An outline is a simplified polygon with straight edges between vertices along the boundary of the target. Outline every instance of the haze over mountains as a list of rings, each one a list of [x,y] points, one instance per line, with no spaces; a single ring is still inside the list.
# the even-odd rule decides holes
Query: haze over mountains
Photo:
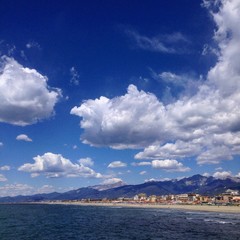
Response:
[[[204,195],[209,195],[211,196],[225,192],[228,189],[236,190],[240,190],[240,178],[235,177],[231,177],[224,179],[219,179],[212,177],[208,177],[200,175],[194,175],[194,176],[178,180],[158,181],[154,181],[146,182],[142,184],[134,185],[126,185],[122,182],[116,183],[112,185],[100,185],[81,188],[62,193],[55,192],[46,194],[38,194],[29,196],[25,196],[7,197],[0,198],[0,202],[34,202],[56,200],[68,200],[95,199],[103,199],[101,198],[115,199],[121,197],[132,197],[137,194],[141,193],[145,193],[148,195],[166,195],[171,194],[194,193],[198,193]]]

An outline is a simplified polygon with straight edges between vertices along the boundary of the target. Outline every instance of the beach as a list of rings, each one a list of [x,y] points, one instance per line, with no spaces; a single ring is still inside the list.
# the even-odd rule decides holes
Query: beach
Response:
[[[142,203],[144,204],[132,203],[104,203],[96,202],[92,203],[76,202],[47,202],[50,204],[57,204],[72,205],[89,206],[110,207],[115,207],[136,208],[147,208],[168,209],[175,209],[191,211],[203,211],[216,212],[231,213],[240,214],[240,206],[225,206],[219,205],[221,206],[211,205],[201,205],[173,204],[148,204]]]

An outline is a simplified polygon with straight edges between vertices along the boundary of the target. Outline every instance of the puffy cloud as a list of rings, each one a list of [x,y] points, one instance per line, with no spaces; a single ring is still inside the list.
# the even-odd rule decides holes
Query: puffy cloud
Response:
[[[81,158],[79,161],[79,163],[83,165],[84,166],[93,166],[94,164],[93,160],[90,158]]]
[[[30,164],[32,163],[27,163],[19,167],[18,170],[27,172],[32,173],[32,177],[36,177],[40,175],[40,174],[44,174],[45,176],[50,178],[65,177],[75,177],[96,178],[100,178],[103,176],[99,173],[97,173],[92,169],[82,164],[73,163],[68,159],[64,158],[61,154],[47,153],[43,154],[45,155],[35,157],[33,158],[35,162],[36,163]]]
[[[0,60],[0,122],[10,123],[10,124],[22,126],[33,124],[43,119],[51,117],[54,113],[54,107],[58,99],[61,95],[61,91],[58,89],[54,89],[50,88],[47,84],[47,77],[42,75],[34,69],[25,68],[12,58],[4,56]]]
[[[127,164],[120,161],[115,161],[111,162],[108,166],[108,168],[115,168],[126,167],[127,165]]]
[[[183,164],[175,160],[171,160],[167,159],[165,160],[153,160],[152,162],[152,166],[153,168],[162,169],[168,172],[185,172],[190,171],[190,168],[188,167],[184,167]]]
[[[144,162],[134,162],[133,161],[132,166],[149,166],[150,165],[151,167],[152,163],[150,162],[146,162],[142,161]]]
[[[162,169],[168,172],[186,172],[192,170],[188,167],[186,167],[181,163],[175,160],[172,160],[167,159],[163,160],[154,160],[150,162],[141,162],[137,163],[135,162],[131,164],[134,166],[152,166],[154,168],[158,169]],[[143,172],[145,172],[144,170]]]
[[[0,182],[4,182],[8,180],[7,179],[3,174],[0,174]]]
[[[32,139],[28,137],[28,136],[24,134],[21,134],[17,136],[16,139],[16,140],[21,141],[32,142]]]
[[[2,171],[9,171],[11,169],[10,166],[4,165],[6,166],[1,166],[0,169]]]
[[[239,45],[240,37],[240,31],[239,27],[240,21],[240,4],[239,0],[223,0],[221,6],[217,12],[211,11],[217,27],[214,38],[218,43],[220,54],[217,64],[209,71],[208,77],[211,82],[216,85],[219,91],[223,94],[227,96],[231,95],[233,91],[240,90],[240,68],[239,64],[240,58],[240,49]]]
[[[111,178],[104,180],[103,183],[104,184],[106,185],[119,183],[123,182],[121,178]]]
[[[212,176],[208,173],[206,172],[201,175],[205,177],[209,177]]]
[[[201,149],[199,145],[194,143],[177,140],[175,143],[167,143],[163,145],[151,145],[145,148],[144,152],[139,152],[141,153],[136,154],[135,158],[138,159],[142,159],[146,158],[150,159],[161,158],[159,159],[170,158],[183,158],[196,155],[196,154],[200,152]]]
[[[213,177],[216,178],[220,179],[224,179],[228,178],[232,176],[232,173],[229,171],[224,171],[222,172],[217,172],[213,174]]]
[[[150,162],[143,162],[135,163],[137,162],[132,163],[132,166],[152,166],[152,168],[156,168],[161,169],[168,172],[187,172],[191,170],[189,167],[186,167],[181,163],[176,160],[168,159],[164,159],[166,160],[154,160]],[[144,170],[143,172],[145,172]]]
[[[240,49],[239,45],[240,39],[240,2],[237,0],[225,0],[219,7],[217,13],[210,9],[217,28],[214,36],[219,48],[219,53],[216,65],[209,70],[206,80],[201,82],[196,93],[190,96],[188,95],[182,96],[174,102],[168,104],[164,104],[154,95],[150,93],[138,90],[136,86],[132,85],[129,86],[126,94],[121,96],[110,99],[102,96],[98,99],[85,101],[79,107],[75,106],[70,113],[81,117],[80,127],[84,129],[84,133],[81,137],[82,142],[94,146],[107,146],[117,149],[125,149],[130,148],[143,149],[134,157],[138,159],[157,159],[161,160],[168,159],[196,158],[198,164],[216,164],[224,160],[231,160],[235,156],[240,155],[240,64]],[[180,77],[172,74],[166,71],[161,77],[167,78],[171,77],[175,81]],[[150,40],[134,33],[139,39],[139,43],[150,42]],[[203,4],[209,8],[211,4]]]
[[[187,53],[186,44],[189,44],[189,41],[186,36],[179,32],[174,33],[170,34],[166,34],[152,37],[148,37],[143,35],[141,35],[137,32],[132,30],[127,30],[126,33],[133,42],[136,47],[145,50],[156,52],[171,54],[178,54]]]
[[[148,172],[145,171],[142,171],[138,174],[143,175],[144,175]]]
[[[222,160],[231,160],[233,159],[232,154],[229,148],[225,146],[220,146],[214,147],[214,145],[211,149],[204,152],[200,154],[197,158],[197,162],[200,164],[204,164],[209,162],[217,164]]]
[[[164,124],[165,107],[157,100],[156,96],[138,90],[133,84],[128,87],[128,92],[126,95],[112,99],[109,99],[105,97],[101,97],[95,100],[87,100],[79,107],[74,107],[71,111],[72,114],[82,117],[81,123],[81,127],[85,129],[85,132],[82,136],[83,142],[96,146],[102,146],[106,145],[116,149],[131,148],[136,148],[143,147],[158,139],[159,135],[155,128],[159,128],[159,131],[164,131],[165,123]]]
[[[240,153],[239,144],[240,135],[238,131],[238,119],[240,119],[240,94],[236,91],[230,98],[224,98],[216,91],[206,85],[202,85],[197,94],[190,98],[182,98],[172,104],[165,106],[152,94],[137,90],[136,86],[130,85],[127,94],[123,96],[110,99],[103,97],[99,99],[86,101],[79,107],[74,107],[70,113],[82,117],[81,126],[85,131],[81,138],[83,142],[95,146],[109,146],[116,149],[133,148],[145,148],[144,151],[137,154],[136,158],[140,159],[155,158],[182,158],[198,156],[198,164],[209,163],[217,163],[222,160],[227,159],[231,159],[233,154],[235,155]],[[217,156],[213,158],[210,154],[218,152]]]

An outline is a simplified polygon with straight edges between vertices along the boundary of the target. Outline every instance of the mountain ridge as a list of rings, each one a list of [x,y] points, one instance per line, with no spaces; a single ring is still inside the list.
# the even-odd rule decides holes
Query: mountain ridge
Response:
[[[140,193],[144,193],[148,195],[167,195],[172,194],[195,193],[212,196],[225,192],[228,189],[236,190],[240,191],[240,178],[235,178],[217,179],[213,177],[208,177],[199,174],[188,177],[178,180],[156,181],[146,182],[141,184],[133,185],[125,185],[121,182],[119,187],[116,183],[112,185],[112,189],[108,183],[108,185],[100,187],[100,185],[86,187],[80,188],[62,193],[54,192],[50,193],[38,194],[27,196],[23,196],[21,195],[13,197],[1,197],[0,202],[10,203],[15,202],[37,202],[44,201],[67,200],[95,199],[104,199],[102,198],[115,199],[121,197],[126,197],[130,198]]]

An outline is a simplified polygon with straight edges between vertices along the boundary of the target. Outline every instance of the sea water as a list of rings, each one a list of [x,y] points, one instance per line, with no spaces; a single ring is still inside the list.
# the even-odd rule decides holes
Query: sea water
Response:
[[[0,205],[0,239],[3,240],[50,240],[57,240],[80,239],[92,240],[96,239],[107,240],[131,239],[142,240],[173,239],[184,240],[188,239],[201,240],[209,239],[211,240],[218,239],[235,240],[240,239],[240,214],[233,214],[209,212],[194,212],[172,209],[158,209],[136,208],[130,208],[89,206],[67,205],[27,204],[13,204],[9,205]]]

